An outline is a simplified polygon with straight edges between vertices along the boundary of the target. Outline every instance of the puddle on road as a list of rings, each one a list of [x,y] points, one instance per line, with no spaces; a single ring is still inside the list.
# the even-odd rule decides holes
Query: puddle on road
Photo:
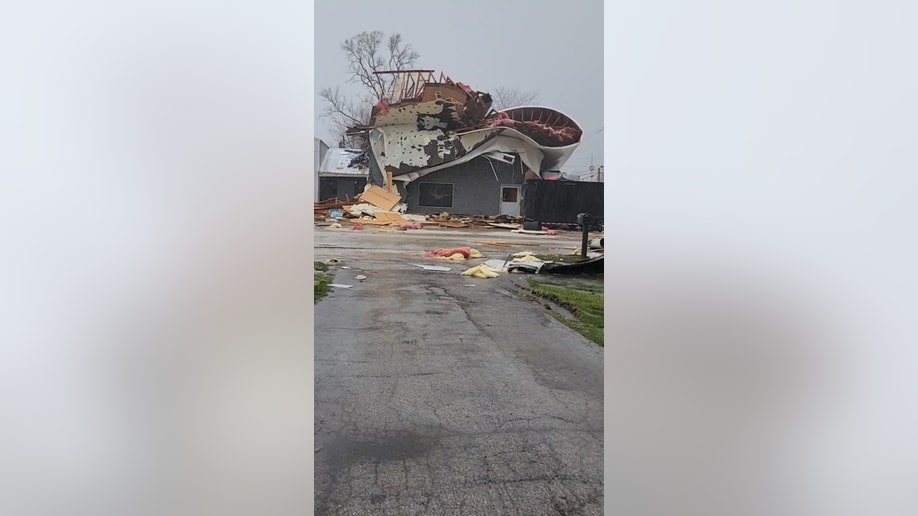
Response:
[[[406,460],[426,455],[437,443],[437,438],[410,431],[403,431],[395,435],[365,440],[353,439],[347,436],[337,436],[325,448],[328,454],[327,461],[334,464],[375,463],[389,462]]]

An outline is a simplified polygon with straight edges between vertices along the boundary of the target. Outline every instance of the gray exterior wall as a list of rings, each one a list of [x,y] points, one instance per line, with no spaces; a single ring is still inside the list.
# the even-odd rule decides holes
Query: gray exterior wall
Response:
[[[496,160],[479,157],[467,163],[447,168],[424,176],[409,183],[407,187],[407,197],[408,211],[414,213],[439,213],[444,211],[457,215],[500,215],[501,185],[521,185],[523,181],[522,163],[518,158],[513,165]],[[444,183],[453,184],[453,207],[447,208],[418,206],[420,183]],[[495,170],[498,176],[495,180]]]
[[[353,200],[362,192],[367,183],[367,177],[358,177],[349,176],[345,177],[322,177],[319,181],[319,195],[321,200],[336,198],[340,200]]]

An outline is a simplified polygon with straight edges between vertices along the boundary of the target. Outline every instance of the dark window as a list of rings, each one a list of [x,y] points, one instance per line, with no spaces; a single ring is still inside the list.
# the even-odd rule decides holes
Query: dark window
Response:
[[[441,183],[419,183],[419,206],[445,208],[451,208],[453,204],[453,185]]]
[[[320,200],[325,200],[329,199],[336,198],[338,191],[338,183],[336,178],[320,178],[320,183],[319,187],[320,191]]]
[[[502,202],[518,202],[518,187],[502,187]]]

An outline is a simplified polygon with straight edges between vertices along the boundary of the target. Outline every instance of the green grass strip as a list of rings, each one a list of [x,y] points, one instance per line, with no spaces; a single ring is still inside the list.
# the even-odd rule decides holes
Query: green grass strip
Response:
[[[527,278],[531,291],[536,295],[547,299],[563,307],[573,315],[574,320],[552,311],[551,314],[558,320],[600,346],[604,346],[603,329],[603,320],[604,306],[603,291],[601,286],[572,281],[564,282],[556,280],[536,280]]]

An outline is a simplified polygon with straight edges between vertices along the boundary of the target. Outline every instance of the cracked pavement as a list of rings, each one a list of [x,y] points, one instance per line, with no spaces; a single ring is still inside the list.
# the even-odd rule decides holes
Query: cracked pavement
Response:
[[[501,258],[514,251],[567,252],[579,245],[579,233],[565,233],[555,237],[517,235],[501,230],[429,230],[394,232],[376,228],[361,231],[316,229],[316,260],[336,258],[335,283],[353,284],[353,288],[337,289],[315,306],[315,514],[602,514],[603,495],[603,350],[553,319],[541,306],[525,300],[519,291],[523,275],[502,274],[496,279],[467,278],[457,274],[480,259],[460,263],[422,257],[427,249],[468,245],[479,249],[486,257]],[[497,248],[474,244],[476,239],[543,243],[541,247]],[[425,271],[411,263],[452,266],[451,272]],[[358,273],[368,276],[363,282],[353,279]]]

